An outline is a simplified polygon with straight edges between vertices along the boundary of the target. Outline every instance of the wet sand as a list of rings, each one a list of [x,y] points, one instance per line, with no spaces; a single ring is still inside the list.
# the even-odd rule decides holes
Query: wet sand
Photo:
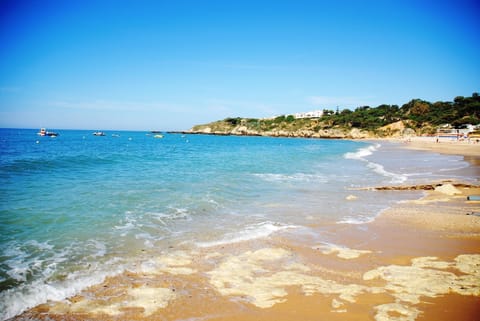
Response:
[[[480,216],[466,214],[480,212],[480,202],[467,201],[467,195],[480,195],[480,187],[460,187],[452,189],[449,182],[444,182],[445,188],[426,192],[421,199],[399,203],[382,213],[374,222],[356,225],[312,223],[308,234],[278,233],[270,238],[208,248],[188,248],[180,246],[159,252],[148,261],[131,270],[88,289],[76,296],[60,302],[50,302],[29,310],[14,320],[218,320],[379,320],[477,320],[480,313]],[[316,243],[315,234],[329,234],[331,243]],[[383,193],[402,193],[402,191],[378,191],[380,198]],[[351,200],[353,206],[362,199]]]

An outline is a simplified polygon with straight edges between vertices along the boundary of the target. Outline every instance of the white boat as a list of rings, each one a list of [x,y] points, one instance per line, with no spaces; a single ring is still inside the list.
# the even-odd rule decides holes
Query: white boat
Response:
[[[105,136],[107,135],[103,132],[101,131],[97,131],[92,134],[95,136]]]
[[[59,135],[58,133],[52,132],[47,131],[45,128],[41,128],[39,132],[38,131],[37,135],[42,136],[46,136],[55,137]]]

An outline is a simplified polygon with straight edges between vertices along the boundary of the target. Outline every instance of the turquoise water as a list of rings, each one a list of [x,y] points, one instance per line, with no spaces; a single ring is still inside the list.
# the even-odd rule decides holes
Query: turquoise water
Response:
[[[0,319],[6,319],[48,300],[59,300],[75,294],[87,286],[101,282],[105,276],[120,273],[131,265],[142,261],[147,253],[167,250],[171,246],[205,247],[258,238],[286,231],[294,232],[311,224],[356,224],[372,220],[379,213],[401,197],[395,193],[379,196],[378,192],[353,190],[358,187],[420,182],[432,179],[454,177],[467,180],[476,175],[462,157],[432,154],[401,149],[391,144],[353,141],[167,134],[160,140],[145,132],[108,132],[102,137],[93,136],[91,131],[61,131],[58,137],[41,137],[36,135],[37,130],[0,129]],[[346,202],[345,198],[352,193],[358,196],[361,202]]]

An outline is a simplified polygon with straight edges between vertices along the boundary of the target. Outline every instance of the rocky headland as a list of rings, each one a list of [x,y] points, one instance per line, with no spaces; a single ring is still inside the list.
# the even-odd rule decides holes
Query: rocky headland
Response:
[[[320,120],[314,119],[305,119],[289,121],[285,120],[271,120],[238,118],[233,118],[195,126],[189,130],[181,133],[196,134],[219,135],[249,136],[288,137],[315,138],[336,139],[370,139],[384,137],[396,137],[411,136],[415,135],[415,130],[408,128],[401,120],[395,123],[378,129],[374,131],[370,130],[353,127],[343,127],[339,126],[331,127],[324,126]]]

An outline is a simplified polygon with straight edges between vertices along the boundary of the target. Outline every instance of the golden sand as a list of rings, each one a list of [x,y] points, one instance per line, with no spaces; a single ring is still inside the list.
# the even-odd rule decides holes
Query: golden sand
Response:
[[[460,141],[449,139],[444,139],[440,138],[437,142],[437,137],[414,137],[407,140],[402,140],[403,144],[408,148],[420,150],[424,150],[431,151],[439,153],[448,154],[467,156],[480,157],[480,144],[474,140],[470,141]]]

